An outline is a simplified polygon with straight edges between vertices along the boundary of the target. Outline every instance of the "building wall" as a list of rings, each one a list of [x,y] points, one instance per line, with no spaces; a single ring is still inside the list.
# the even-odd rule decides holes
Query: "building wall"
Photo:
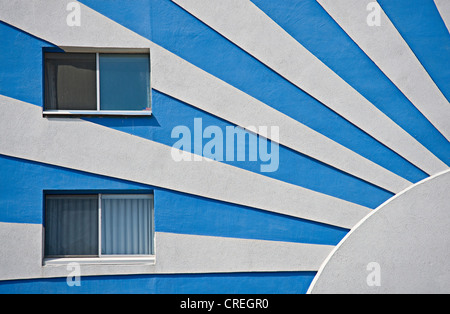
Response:
[[[445,23],[448,6],[440,1],[424,0],[378,1],[382,9],[380,26],[369,26],[367,4],[373,1],[337,0],[230,1],[220,2],[193,0],[80,0],[81,26],[67,26],[67,1],[36,1],[32,3],[2,0],[0,16],[0,140],[0,250],[0,291],[51,293],[93,292],[170,293],[305,293],[322,265],[333,250],[361,220],[394,196],[430,177],[446,171],[450,163],[449,123],[450,71],[450,35]],[[43,264],[43,197],[46,191],[123,192],[143,191],[155,194],[155,259],[81,265],[81,286],[68,287],[65,279],[70,273],[65,263]],[[145,49],[150,52],[152,115],[139,117],[84,116],[63,118],[43,116],[43,51],[74,51],[78,50],[113,51],[122,49]],[[246,149],[245,160],[197,161],[175,162],[171,156],[171,148],[178,140],[171,133],[177,126],[186,126],[192,133],[190,155],[203,155],[202,147],[194,136],[213,126],[226,134],[227,127],[274,126],[279,127],[279,136],[244,131],[249,140],[255,137],[265,145],[276,144],[279,162],[275,172],[263,172],[265,160],[250,161],[248,147],[233,145],[234,150]]]

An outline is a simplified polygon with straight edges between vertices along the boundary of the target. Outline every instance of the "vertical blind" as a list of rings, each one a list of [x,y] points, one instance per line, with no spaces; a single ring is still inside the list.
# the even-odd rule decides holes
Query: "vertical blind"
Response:
[[[152,224],[151,223],[152,204],[150,196],[144,195],[137,195],[124,197],[120,195],[103,195],[101,200],[102,214],[101,212],[102,228],[102,254],[109,255],[133,254],[146,255],[152,254],[153,249],[151,245]]]
[[[45,245],[45,254],[48,256],[61,256],[98,255],[98,197],[94,195],[62,196],[46,196],[46,203]]]
[[[98,256],[100,253],[104,255],[148,255],[153,254],[153,195],[139,195],[97,195],[46,195],[45,242],[45,255],[49,257],[54,256]],[[99,221],[99,209],[101,218]]]

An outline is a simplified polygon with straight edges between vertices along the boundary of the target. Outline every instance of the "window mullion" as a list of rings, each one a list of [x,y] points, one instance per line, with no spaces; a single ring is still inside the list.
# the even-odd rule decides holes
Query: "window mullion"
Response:
[[[102,226],[101,222],[102,218],[102,199],[101,194],[98,194],[98,235],[98,256],[101,257],[102,247]]]
[[[96,53],[96,85],[97,103],[97,111],[100,111],[100,77],[99,60],[99,53]]]

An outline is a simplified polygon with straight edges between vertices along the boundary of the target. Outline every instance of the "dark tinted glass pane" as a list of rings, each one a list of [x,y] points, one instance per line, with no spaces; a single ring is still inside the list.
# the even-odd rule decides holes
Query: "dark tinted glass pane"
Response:
[[[99,58],[100,78],[100,110],[145,110],[150,107],[149,100],[150,81],[149,56],[148,54],[100,54]]]
[[[98,197],[95,195],[84,195],[70,196],[56,195],[46,197],[45,228],[45,256],[69,256],[98,255]]]
[[[96,58],[95,54],[79,53],[45,53],[45,110],[97,110],[96,80]]]

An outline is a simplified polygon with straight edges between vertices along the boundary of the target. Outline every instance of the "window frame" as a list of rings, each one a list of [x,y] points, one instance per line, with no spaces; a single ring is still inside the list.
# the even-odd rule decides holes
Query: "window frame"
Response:
[[[151,93],[152,95],[151,80],[151,58],[150,49],[101,49],[97,50],[87,49],[67,48],[67,46],[62,53],[94,53],[96,60],[96,110],[47,110],[44,102],[43,107],[43,117],[52,116],[128,116],[152,116],[152,100]],[[149,96],[148,94],[149,107],[145,110],[100,110],[100,65],[99,67],[100,59],[100,54],[116,54],[120,55],[131,54],[144,54],[148,55],[149,61]],[[44,51],[43,54],[48,53],[56,52],[58,51]],[[43,66],[45,72],[45,62]],[[45,86],[45,81],[42,85]],[[45,61],[45,58],[42,59]]]
[[[154,194],[149,192],[142,193],[132,192],[128,193],[124,192],[117,193],[103,192],[85,193],[66,192],[62,193],[44,193],[44,214],[43,237],[42,248],[44,263],[48,263],[49,262],[55,264],[66,263],[69,261],[75,261],[83,263],[96,263],[108,261],[114,263],[117,261],[121,262],[128,261],[149,261],[154,262],[155,252],[155,235],[154,212]],[[45,241],[47,216],[46,215],[47,207],[46,202],[47,196],[66,196],[75,197],[81,195],[97,196],[98,234],[97,238],[98,246],[98,255],[45,255]],[[123,198],[146,197],[151,201],[153,206],[150,211],[150,235],[149,244],[151,249],[149,254],[102,254],[102,214],[102,205],[101,207],[102,197],[104,195],[118,197],[123,196]]]

